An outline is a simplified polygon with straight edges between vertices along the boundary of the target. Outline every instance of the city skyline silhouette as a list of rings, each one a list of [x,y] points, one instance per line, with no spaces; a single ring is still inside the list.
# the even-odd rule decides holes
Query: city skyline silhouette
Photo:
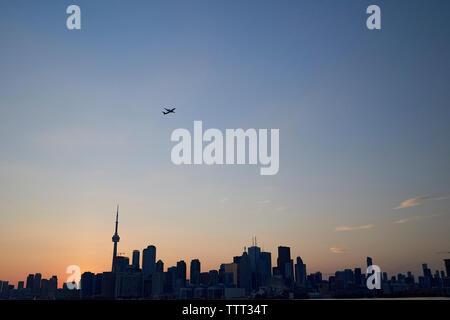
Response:
[[[263,298],[282,299],[286,298],[373,297],[387,297],[446,296],[450,294],[450,259],[444,259],[445,270],[438,270],[433,274],[426,263],[422,264],[423,275],[415,275],[410,271],[390,276],[385,272],[379,271],[380,286],[379,290],[371,290],[367,284],[372,273],[360,267],[337,271],[328,277],[319,271],[308,273],[307,266],[300,256],[291,258],[291,248],[286,246],[278,246],[278,254],[275,264],[272,268],[272,254],[264,251],[257,244],[257,238],[253,236],[251,247],[245,247],[241,256],[234,256],[231,261],[221,263],[220,268],[206,271],[201,269],[201,262],[198,258],[191,260],[189,270],[184,259],[177,261],[176,266],[164,268],[164,262],[157,256],[157,247],[149,245],[143,250],[133,250],[132,259],[118,253],[119,233],[119,205],[117,205],[114,233],[112,239],[113,244],[112,263],[110,270],[95,274],[88,270],[83,270],[80,278],[65,282],[58,289],[58,276],[53,276],[48,280],[43,277],[41,273],[29,274],[26,279],[18,282],[16,286],[8,281],[0,280],[0,299],[171,299],[224,299]],[[366,256],[367,270],[373,265],[372,257]],[[70,268],[70,273],[75,269]]]
[[[0,279],[16,285],[31,273],[50,279],[55,274],[60,287],[67,277],[66,268],[72,264],[96,274],[112,269],[111,216],[116,214],[115,204],[120,203],[121,223],[116,255],[132,257],[132,252],[154,244],[165,266],[176,266],[178,261],[200,260],[202,270],[219,270],[221,264],[242,255],[244,246],[250,246],[254,235],[264,252],[271,252],[272,266],[276,264],[278,246],[290,247],[293,259],[300,256],[311,273],[319,271],[328,277],[338,270],[364,268],[367,255],[389,275],[410,271],[417,276],[423,274],[422,262],[434,271],[440,269],[450,250],[450,113],[449,66],[450,46],[449,1],[438,1],[433,6],[419,0],[400,0],[381,4],[382,29],[370,30],[366,27],[368,3],[357,1],[209,1],[124,1],[108,0],[65,2],[66,1],[0,1],[0,88],[0,246],[4,259],[0,259]],[[279,128],[279,170],[275,176],[261,176],[257,165],[175,165],[171,160],[171,133],[178,128],[192,128],[194,121],[201,121],[204,129]],[[81,9],[81,29],[67,29],[67,6],[75,4]],[[176,114],[162,115],[163,107],[176,108]]]

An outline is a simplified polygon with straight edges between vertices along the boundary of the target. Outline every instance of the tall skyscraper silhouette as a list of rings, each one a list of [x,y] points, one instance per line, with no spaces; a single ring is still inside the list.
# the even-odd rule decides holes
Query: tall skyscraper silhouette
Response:
[[[40,294],[41,281],[42,275],[39,273],[35,273],[33,281],[32,294],[34,297],[38,297]]]
[[[429,269],[427,264],[422,264],[423,274],[425,278],[430,278],[432,277],[431,270]]]
[[[278,251],[277,266],[279,271],[283,278],[286,278],[286,269],[290,267],[289,266],[289,264],[287,268],[286,264],[288,264],[291,262],[290,247],[280,246],[278,247]]]
[[[164,262],[162,260],[158,260],[155,265],[155,272],[158,273],[163,273],[164,271]]]
[[[444,259],[445,266],[446,270],[447,276],[448,277],[450,278],[450,259]]]
[[[156,259],[156,247],[152,245],[150,245],[145,249],[143,250],[142,261],[142,268],[144,279],[151,279],[152,276],[155,271]]]
[[[184,260],[182,260],[177,262],[176,271],[176,286],[177,292],[179,288],[184,288],[186,283],[186,264]]]
[[[259,247],[254,243],[251,247],[248,248],[248,254],[250,259],[251,269],[252,267],[252,272],[256,273],[257,269],[258,260],[259,260],[261,252],[261,248]]]
[[[271,276],[272,267],[271,258],[271,253],[269,252],[261,252],[259,262],[259,270],[261,277],[261,285],[265,286],[269,285],[270,280]]]
[[[177,267],[175,266],[171,267],[170,266],[167,270],[166,281],[166,291],[169,293],[173,293],[175,292],[176,284],[176,279]]]
[[[132,265],[136,271],[137,270],[140,268],[140,251],[138,250],[134,250],[132,256]]]
[[[113,250],[112,269],[113,272],[115,270],[114,265],[116,260],[117,254],[117,244],[120,240],[120,238],[118,234],[118,216],[119,206],[117,205],[116,219],[115,226],[115,232],[112,238],[113,244],[114,242]]]
[[[190,270],[190,283],[194,285],[198,285],[200,282],[201,265],[199,259],[193,259],[192,261],[191,259]]]
[[[26,281],[26,288],[32,290],[33,286],[34,278],[34,274],[29,274]]]
[[[372,259],[371,257],[367,257],[366,261],[367,259],[367,267],[371,266],[373,264]]]
[[[95,274],[91,272],[84,272],[81,276],[81,287],[80,298],[83,299],[87,299],[91,298],[94,294]]]
[[[300,286],[305,287],[306,283],[306,266],[303,262],[300,256],[296,258],[295,273],[295,280],[297,285]]]
[[[257,245],[256,237],[254,237],[252,242],[252,246],[248,248],[248,256],[250,261],[252,276],[252,289],[256,289],[260,287],[269,283],[271,275],[271,268],[272,270],[271,261],[271,254],[268,252],[263,252]]]
[[[238,273],[239,275],[238,284],[240,288],[244,288],[247,294],[251,292],[252,286],[252,277],[251,262],[248,253],[244,251],[239,262]]]

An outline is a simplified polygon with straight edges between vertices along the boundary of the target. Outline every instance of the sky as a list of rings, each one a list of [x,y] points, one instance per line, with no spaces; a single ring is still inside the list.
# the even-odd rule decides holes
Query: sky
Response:
[[[421,263],[428,263],[432,271],[444,269],[443,260],[450,257],[450,62],[449,1],[306,1],[217,0],[211,1],[24,1],[0,0],[0,250],[0,279],[15,283],[38,271],[46,278],[57,274],[60,287],[67,277],[66,267],[78,264],[82,271],[102,272],[110,270],[116,204],[120,205],[118,252],[130,257],[132,250],[154,245],[166,269],[180,260],[200,259],[203,271],[214,269],[240,255],[255,235],[261,248],[272,253],[272,265],[276,264],[277,246],[290,246],[292,258],[301,256],[309,273],[319,271],[327,275],[346,268],[364,267],[367,255],[389,275],[408,272],[421,273]],[[193,131],[194,120],[203,120],[203,128],[269,128],[280,129],[280,170],[275,176],[261,176],[256,165],[174,165],[169,155],[175,143],[170,140],[172,131],[181,127]],[[66,29],[66,8],[73,3],[81,7],[81,30]],[[366,8],[373,3],[381,7],[381,30],[366,29]],[[176,107],[176,114],[164,117],[160,111],[166,106]]]

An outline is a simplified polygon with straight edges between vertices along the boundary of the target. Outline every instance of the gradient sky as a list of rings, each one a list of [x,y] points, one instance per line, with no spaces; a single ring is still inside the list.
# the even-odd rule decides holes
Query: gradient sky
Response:
[[[119,251],[131,257],[131,251],[152,244],[157,247],[157,259],[163,259],[166,269],[178,260],[200,258],[204,272],[231,261],[256,236],[264,250],[272,252],[272,261],[275,265],[277,245],[290,245],[293,258],[300,254],[309,272],[321,271],[326,275],[345,268],[364,267],[367,254],[387,273],[419,272],[421,263],[428,263],[432,271],[444,269],[442,260],[450,256],[450,48],[449,1],[255,1],[24,1],[0,0],[0,250],[0,279],[15,282],[39,271],[45,277],[57,274],[60,285],[67,278],[66,267],[75,264],[85,271],[102,272],[110,269],[116,204],[120,203]],[[170,133],[177,128],[193,129],[193,120],[202,120],[204,128],[280,128],[280,170],[276,176],[259,176],[259,166],[174,166],[170,159]],[[365,27],[366,9],[370,3],[382,6],[382,31],[370,31]],[[82,9],[82,31],[66,30],[66,7],[77,3]],[[176,106],[175,116],[162,117],[162,106]]]

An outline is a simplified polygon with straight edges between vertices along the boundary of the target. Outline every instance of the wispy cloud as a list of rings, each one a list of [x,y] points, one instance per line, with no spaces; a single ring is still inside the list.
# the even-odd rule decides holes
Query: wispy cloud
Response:
[[[272,202],[270,201],[272,200],[262,200],[257,202],[262,205],[266,205]]]
[[[330,252],[337,254],[341,254],[345,253],[345,249],[343,248],[336,247],[332,247],[328,249],[330,250]]]
[[[395,224],[401,224],[413,221],[415,221],[430,218],[435,217],[440,215],[430,215],[428,216],[415,216],[403,219],[398,220],[393,222]]]
[[[220,203],[224,203],[229,201],[229,198],[225,197],[223,199],[222,197],[219,201]]]
[[[412,198],[402,202],[401,204],[394,208],[395,209],[400,209],[404,208],[417,206],[421,204],[423,202],[427,200],[435,200],[448,199],[450,195],[424,195],[426,196],[421,196]]]
[[[335,231],[350,231],[366,229],[370,229],[374,227],[374,224],[369,224],[365,225],[357,226],[350,227],[352,226],[340,226],[336,227]]]
[[[284,211],[288,209],[289,208],[285,206],[281,206],[275,209],[277,211]]]
[[[408,218],[398,220],[393,222],[395,224],[401,224],[417,220],[420,220],[424,218],[423,216],[416,216]]]

